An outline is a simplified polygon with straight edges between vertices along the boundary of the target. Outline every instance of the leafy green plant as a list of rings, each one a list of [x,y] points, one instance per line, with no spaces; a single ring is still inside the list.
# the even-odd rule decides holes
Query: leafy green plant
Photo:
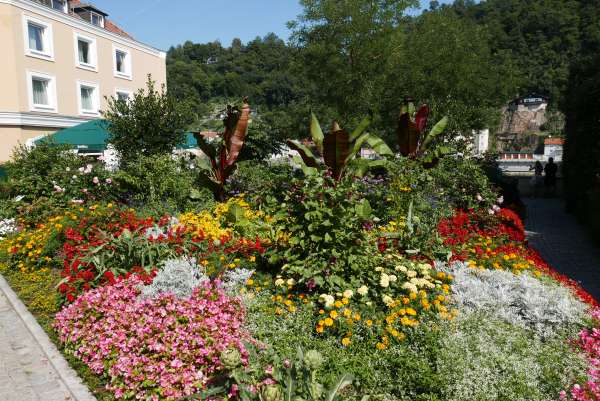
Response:
[[[164,155],[140,156],[116,172],[114,178],[116,185],[116,189],[121,200],[129,204],[144,208],[158,215],[166,213],[172,214],[178,211],[183,211],[196,208],[201,208],[213,201],[210,193],[204,194],[196,188],[196,173],[190,167],[191,161],[184,156],[180,157],[174,157],[170,155]]]
[[[269,356],[272,360],[266,368],[260,366],[255,349],[251,357],[252,366],[247,367],[242,365],[241,356],[235,349],[227,349],[220,355],[226,371],[220,379],[218,386],[211,387],[199,395],[185,398],[189,400],[204,399],[220,395],[232,394],[242,401],[339,401],[344,389],[353,384],[353,377],[346,373],[338,377],[331,386],[326,387],[322,384],[319,372],[323,370],[325,359],[321,353],[316,350],[305,351],[298,345],[295,358],[282,360],[275,354]],[[370,397],[365,395],[360,401],[367,401]]]
[[[438,163],[440,158],[452,151],[449,147],[441,145],[433,146],[435,138],[439,136],[445,129],[448,123],[448,118],[444,117],[434,125],[432,129],[427,133],[426,129],[430,108],[426,105],[422,105],[417,111],[412,100],[413,99],[406,97],[402,105],[400,111],[400,116],[398,122],[397,135],[401,154],[406,157],[416,158],[421,159],[425,166],[431,167]]]
[[[288,140],[287,144],[300,154],[302,167],[305,172],[313,172],[317,170],[329,170],[336,181],[340,181],[345,174],[361,176],[370,168],[386,166],[386,160],[376,160],[360,159],[358,155],[363,145],[367,144],[377,153],[381,156],[390,156],[394,154],[384,141],[372,134],[365,132],[371,121],[370,118],[365,118],[352,133],[341,128],[338,123],[334,121],[330,133],[324,134],[315,114],[311,113],[311,119],[310,132],[314,143],[321,157],[316,157],[309,147],[294,140]],[[319,162],[322,157],[323,164]]]
[[[210,141],[204,137],[201,132],[194,134],[198,144],[208,159],[200,158],[198,163],[201,170],[201,179],[210,187],[214,194],[216,200],[225,201],[225,184],[228,178],[232,175],[236,168],[236,163],[243,148],[246,139],[250,117],[251,110],[245,98],[242,107],[232,106],[228,105],[225,112],[226,114],[223,120],[225,130],[215,139]]]
[[[368,200],[362,199],[353,178],[347,177],[338,182],[326,171],[323,175],[311,175],[302,180],[294,181],[292,187],[276,213],[274,225],[286,239],[282,244],[283,252],[276,252],[272,257],[273,261],[283,260],[287,262],[283,268],[288,276],[293,276],[304,285],[340,290],[348,288],[348,282],[358,280],[370,263],[367,248],[371,247],[365,227],[372,219],[372,210]]]

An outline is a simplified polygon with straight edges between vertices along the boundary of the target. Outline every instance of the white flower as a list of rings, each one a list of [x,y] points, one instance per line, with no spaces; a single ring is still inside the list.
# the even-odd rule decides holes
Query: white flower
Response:
[[[66,172],[70,172],[70,168],[68,167],[66,167]]]
[[[65,191],[65,189],[55,184],[53,187],[55,192],[58,193],[66,192]]]
[[[417,272],[413,270],[410,270],[406,272],[406,276],[410,278],[416,277],[417,276]]]
[[[83,188],[82,191],[83,193],[87,193],[88,191],[88,189],[87,188]]]
[[[389,281],[391,282],[395,282],[397,281],[397,277],[394,275],[389,275]]]
[[[382,267],[376,267],[375,270],[376,272],[380,272],[384,270],[383,269]]]
[[[389,282],[390,280],[388,275],[384,273],[383,272],[380,278],[380,283],[381,287],[386,288],[389,286]]]
[[[503,196],[500,196],[497,200],[498,205],[499,204],[501,204],[505,201],[504,200]]]
[[[319,298],[320,301],[324,303],[326,308],[331,308],[334,304],[335,303],[335,299],[332,295],[326,294],[321,294]]]
[[[99,184],[99,178],[97,177],[93,177],[92,183],[93,182],[95,184]]]
[[[358,294],[362,295],[360,296],[365,296],[368,292],[368,287],[364,285],[357,289]]]
[[[294,279],[292,278],[291,278],[287,280],[287,284],[288,286],[292,286],[296,283]]]
[[[403,265],[399,265],[395,267],[395,270],[401,272],[407,272],[408,269],[404,266]]]
[[[110,184],[108,185],[112,184],[112,179],[110,178],[108,178],[105,180],[106,184]]]
[[[367,306],[371,306],[373,304],[371,303],[373,302],[369,301],[365,303]]]
[[[81,167],[77,170],[81,173],[83,173],[85,169],[83,168],[85,167]]]
[[[72,199],[71,202],[75,204],[83,204],[84,202],[83,200],[79,199]]]
[[[494,215],[495,213],[496,212],[492,209],[488,209],[488,213],[491,215]]]
[[[344,291],[343,294],[344,297],[349,299],[350,298],[353,296],[353,291],[348,289],[349,290]]]
[[[382,299],[383,303],[387,306],[390,306],[394,302],[393,298],[388,295],[383,294]]]
[[[479,194],[477,194],[476,198],[479,202],[483,201],[483,197]]]
[[[403,289],[407,289],[412,292],[416,293],[418,292],[418,288],[413,283],[407,282],[405,283],[404,283],[402,287]]]
[[[274,284],[276,285],[274,286],[283,286],[285,284],[285,280],[284,280],[280,278],[278,279],[276,279]]]

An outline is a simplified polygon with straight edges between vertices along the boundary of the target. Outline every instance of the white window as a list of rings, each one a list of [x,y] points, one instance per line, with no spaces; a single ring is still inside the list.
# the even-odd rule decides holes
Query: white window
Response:
[[[99,114],[100,110],[99,85],[95,83],[77,81],[77,94],[79,101],[79,114],[87,116],[96,116]]]
[[[57,112],[56,97],[56,82],[55,77],[43,73],[28,71],[27,74],[27,80],[29,97],[30,111]]]
[[[104,28],[104,18],[102,15],[92,12],[90,12],[90,22],[94,25]]]
[[[131,55],[130,51],[121,48],[113,47],[114,75],[117,77],[132,80],[131,65]]]
[[[52,31],[52,26],[48,23],[25,15],[23,21],[24,31],[25,54],[29,56],[49,60],[54,61]]]
[[[131,100],[132,96],[132,91],[125,89],[116,89],[115,92],[115,96],[116,100],[128,101]]]
[[[56,10],[60,11],[64,13],[67,13],[67,1],[65,0],[51,0],[52,4],[52,8]]]
[[[75,33],[75,54],[76,66],[80,68],[96,71],[97,69],[97,53],[96,40],[92,38],[88,37]]]

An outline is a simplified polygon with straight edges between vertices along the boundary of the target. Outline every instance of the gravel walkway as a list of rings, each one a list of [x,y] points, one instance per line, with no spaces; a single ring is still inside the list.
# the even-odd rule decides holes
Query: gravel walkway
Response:
[[[531,199],[524,199],[527,206],[527,219],[525,223],[529,241],[532,246],[539,251],[543,258],[560,272],[581,283],[582,287],[598,300],[600,300],[600,248],[591,240],[583,227],[576,221],[575,217],[566,213],[564,207],[564,203],[559,199]]]

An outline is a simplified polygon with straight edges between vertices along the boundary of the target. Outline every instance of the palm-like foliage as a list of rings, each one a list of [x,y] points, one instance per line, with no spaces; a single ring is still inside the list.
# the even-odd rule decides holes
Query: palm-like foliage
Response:
[[[400,110],[400,115],[398,123],[397,134],[401,156],[416,158],[422,160],[423,164],[427,166],[435,165],[440,158],[452,151],[449,147],[440,145],[433,147],[433,140],[441,134],[445,129],[449,119],[445,117],[435,124],[432,129],[427,133],[426,130],[430,110],[427,105],[422,105],[417,111],[411,98],[406,98],[403,103]]]
[[[289,146],[300,154],[303,169],[307,172],[318,170],[329,170],[338,182],[347,173],[361,176],[370,168],[385,166],[386,160],[368,160],[357,157],[363,145],[368,144],[379,156],[393,156],[392,150],[378,137],[365,131],[371,122],[370,118],[365,118],[354,131],[350,133],[340,127],[338,123],[334,121],[330,133],[324,134],[322,129],[315,115],[311,113],[311,119],[310,132],[314,143],[319,153],[315,155],[309,147],[293,140],[287,140]]]
[[[244,145],[247,134],[251,110],[245,98],[242,107],[232,106],[227,106],[225,117],[223,121],[225,129],[218,138],[210,142],[200,133],[194,133],[195,138],[199,146],[209,160],[200,159],[201,179],[212,189],[216,199],[220,201],[224,201],[225,195],[224,186],[227,180],[236,169],[236,163],[240,153]]]

